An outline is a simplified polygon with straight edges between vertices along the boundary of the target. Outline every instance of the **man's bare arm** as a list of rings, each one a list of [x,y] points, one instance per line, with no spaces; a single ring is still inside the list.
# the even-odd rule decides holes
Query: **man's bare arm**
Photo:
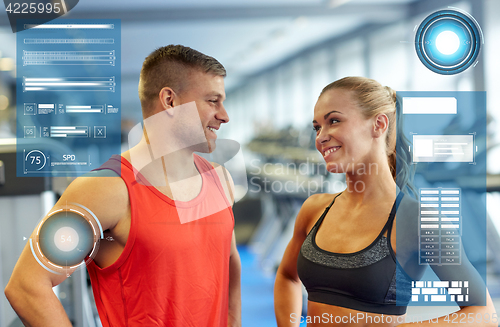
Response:
[[[52,290],[52,287],[57,285],[66,279],[66,275],[58,275],[51,273],[46,270],[36,261],[27,243],[15,267],[10,280],[5,289],[5,295],[25,326],[72,326],[60,302]]]
[[[231,249],[229,273],[229,309],[228,326],[235,327],[241,327],[241,264],[239,254],[237,250],[234,232],[233,232],[231,245]]]
[[[66,275],[52,273],[42,267],[36,260],[27,243],[16,265],[5,290],[5,294],[13,308],[26,326],[72,326],[61,304],[51,288],[66,280]],[[80,177],[69,186],[52,210],[63,207],[68,203],[78,203],[90,209],[98,218],[104,230],[112,228],[127,214],[129,205],[127,189],[120,177]]]
[[[232,327],[234,326],[238,327],[241,326],[241,263],[239,254],[237,249],[234,231],[233,231],[231,244],[229,280],[229,299],[228,326]],[[234,203],[234,182],[230,174],[226,168],[216,163],[212,163],[212,164],[218,175],[224,189],[225,195],[231,205]]]

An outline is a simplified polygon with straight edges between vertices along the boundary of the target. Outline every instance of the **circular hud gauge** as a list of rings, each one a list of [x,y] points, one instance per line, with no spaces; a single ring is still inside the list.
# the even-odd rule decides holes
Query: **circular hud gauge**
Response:
[[[25,161],[25,167],[26,171],[37,171],[42,170],[45,166],[47,162],[47,159],[45,155],[42,151],[38,150],[33,150],[27,153],[24,159]]]
[[[450,75],[462,72],[476,63],[483,43],[483,35],[480,26],[472,16],[465,12],[449,9],[436,11],[424,19],[417,29],[415,39],[415,47],[417,55],[421,62],[429,69],[434,72],[445,75]]]
[[[68,274],[80,266],[86,264],[95,257],[99,246],[99,242],[103,235],[102,228],[97,218],[94,214],[82,206],[75,204],[71,204],[53,211],[48,214],[47,218],[40,223],[37,228],[33,237],[30,238],[30,246],[33,254],[38,262],[46,269],[54,273],[63,274]]]

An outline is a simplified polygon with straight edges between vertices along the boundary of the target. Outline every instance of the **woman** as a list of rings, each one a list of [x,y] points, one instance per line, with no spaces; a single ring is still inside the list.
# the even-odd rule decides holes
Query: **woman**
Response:
[[[396,185],[396,92],[373,80],[360,77],[348,77],[332,83],[323,89],[314,109],[313,126],[316,132],[316,148],[322,153],[329,173],[346,173],[346,190],[337,194],[315,194],[305,201],[296,219],[294,234],[286,250],[277,273],[275,285],[275,311],[279,327],[298,326],[301,321],[307,321],[307,326],[322,326],[336,324],[348,326],[390,326],[403,325],[406,306],[396,306],[396,271],[402,271],[396,260],[396,239],[395,214],[404,194],[398,190],[405,188],[409,173],[404,169],[398,172],[398,185]],[[487,305],[483,307],[463,306],[460,312],[464,313],[492,315],[495,311],[490,298],[486,292]],[[301,280],[308,292],[308,315],[301,320],[302,297]],[[398,167],[405,167],[406,160],[402,156],[408,156],[407,145],[398,147]],[[398,284],[398,305],[401,298],[408,300],[409,294],[400,294],[402,285],[409,285],[409,277],[406,284]],[[447,324],[445,316],[437,322],[433,321],[432,326]],[[416,202],[406,195],[406,203],[415,206]],[[469,326],[480,326],[481,322],[475,321]],[[418,265],[414,275],[421,275]]]

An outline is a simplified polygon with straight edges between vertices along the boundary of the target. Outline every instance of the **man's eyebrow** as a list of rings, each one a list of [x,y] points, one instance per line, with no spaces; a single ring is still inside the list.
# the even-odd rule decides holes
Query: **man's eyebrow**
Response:
[[[213,92],[209,94],[209,96],[213,96],[221,98],[225,98],[224,97],[221,93],[215,92]]]
[[[216,102],[217,101],[221,101],[221,102],[225,101],[226,97],[223,95],[219,93],[210,93],[212,94],[208,94],[208,98],[212,99],[213,98],[215,97]]]
[[[334,110],[332,111],[331,111],[328,113],[324,115],[324,119],[326,120],[329,115],[333,113],[337,113],[342,114],[341,112]],[[317,121],[315,120],[313,120],[312,123],[317,123]]]

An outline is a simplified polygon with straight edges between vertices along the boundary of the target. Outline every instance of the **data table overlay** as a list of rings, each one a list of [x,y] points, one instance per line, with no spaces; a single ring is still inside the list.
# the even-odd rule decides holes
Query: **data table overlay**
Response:
[[[84,20],[59,19],[38,25],[36,21],[19,21],[17,37],[17,133],[17,176],[79,176],[102,165],[111,155],[120,153],[121,135],[121,27],[119,20]]]

